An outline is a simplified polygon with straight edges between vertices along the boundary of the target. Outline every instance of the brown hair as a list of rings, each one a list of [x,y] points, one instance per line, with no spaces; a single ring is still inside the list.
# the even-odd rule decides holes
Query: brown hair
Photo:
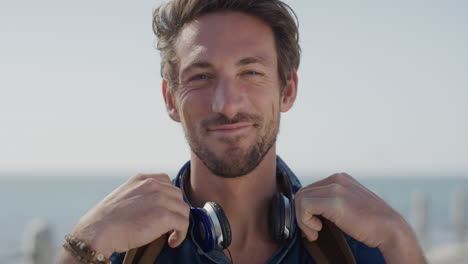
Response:
[[[153,18],[153,30],[158,40],[157,47],[161,54],[161,75],[168,83],[169,89],[178,85],[178,63],[175,48],[175,41],[180,31],[184,25],[205,14],[222,11],[239,11],[256,17],[267,23],[271,28],[274,34],[276,48],[278,61],[278,71],[283,88],[291,77],[292,71],[298,69],[300,61],[300,53],[298,23],[297,17],[293,10],[285,3],[280,0],[172,0],[161,5],[154,11]]]

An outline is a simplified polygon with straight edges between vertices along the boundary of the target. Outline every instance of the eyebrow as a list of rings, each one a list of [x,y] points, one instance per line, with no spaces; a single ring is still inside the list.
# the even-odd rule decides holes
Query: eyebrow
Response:
[[[239,60],[235,65],[239,67],[239,66],[243,66],[257,63],[265,66],[268,64],[268,60],[262,57],[258,56],[254,57],[246,57]],[[182,76],[183,76],[188,72],[192,70],[197,68],[202,69],[214,68],[214,66],[210,63],[206,61],[198,61],[200,62],[195,62],[191,64],[182,70],[181,75]]]
[[[196,62],[191,64],[182,70],[181,75],[182,76],[186,74],[189,71],[196,68],[206,69],[209,68],[213,68],[213,65],[211,63],[204,61],[199,61],[201,62]]]
[[[258,56],[254,57],[247,57],[240,60],[236,63],[236,66],[244,66],[250,64],[258,63],[265,66],[269,63],[268,62],[265,58]]]

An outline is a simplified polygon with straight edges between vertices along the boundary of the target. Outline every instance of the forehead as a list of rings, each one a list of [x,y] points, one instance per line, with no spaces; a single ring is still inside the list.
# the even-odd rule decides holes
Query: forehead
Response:
[[[258,57],[262,58],[266,61],[276,65],[276,53],[274,37],[273,33],[269,25],[257,18],[240,12],[219,12],[208,14],[200,17],[184,26],[177,39],[176,44],[176,53],[179,60],[181,69],[188,65],[197,61],[207,61],[214,64],[222,62],[225,63],[234,62],[246,57]]]

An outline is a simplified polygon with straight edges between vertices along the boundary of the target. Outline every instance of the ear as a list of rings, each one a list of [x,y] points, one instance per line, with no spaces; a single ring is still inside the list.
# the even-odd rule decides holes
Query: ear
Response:
[[[167,81],[163,79],[162,84],[162,91],[164,99],[167,112],[171,119],[177,122],[180,122],[180,118],[176,105],[175,101],[174,94],[168,87]]]
[[[295,101],[297,93],[298,81],[297,71],[293,70],[291,74],[291,77],[287,82],[286,86],[283,91],[281,95],[280,110],[282,112],[287,112],[293,105]]]

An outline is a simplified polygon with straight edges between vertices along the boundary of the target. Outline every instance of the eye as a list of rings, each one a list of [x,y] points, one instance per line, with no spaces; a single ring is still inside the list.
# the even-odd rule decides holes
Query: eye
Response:
[[[210,77],[206,74],[197,74],[190,78],[191,81],[204,80],[210,79],[208,78]]]
[[[248,70],[250,71],[245,71],[244,74],[249,75],[254,75],[252,76],[259,75],[261,74],[259,72]]]

